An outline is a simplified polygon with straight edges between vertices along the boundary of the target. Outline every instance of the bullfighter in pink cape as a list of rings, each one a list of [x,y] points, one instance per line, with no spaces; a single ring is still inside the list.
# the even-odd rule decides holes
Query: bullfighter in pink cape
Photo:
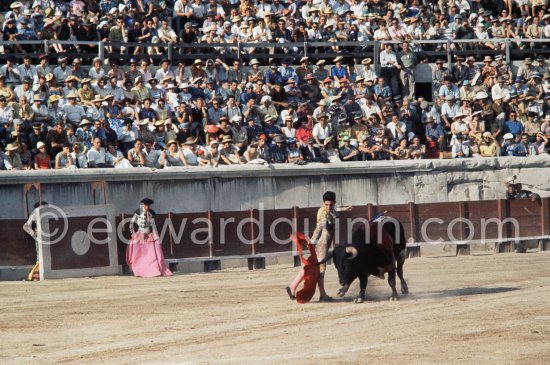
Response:
[[[132,237],[127,247],[126,256],[127,263],[132,270],[135,276],[143,277],[170,276],[173,274],[166,265],[164,261],[164,257],[160,240],[155,227],[154,219],[155,213],[150,206],[155,202],[148,198],[144,198],[141,202],[141,208],[135,211],[130,223],[130,228]]]

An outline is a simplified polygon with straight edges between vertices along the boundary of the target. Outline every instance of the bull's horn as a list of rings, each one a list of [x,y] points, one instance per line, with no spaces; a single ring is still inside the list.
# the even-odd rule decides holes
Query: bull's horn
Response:
[[[334,251],[333,249],[330,249],[327,254],[325,258],[318,263],[320,265],[325,263],[331,259],[333,257]]]
[[[347,259],[352,260],[356,258],[358,254],[358,252],[356,248],[351,246],[349,246],[345,248],[346,253],[348,253],[352,255],[352,256]]]

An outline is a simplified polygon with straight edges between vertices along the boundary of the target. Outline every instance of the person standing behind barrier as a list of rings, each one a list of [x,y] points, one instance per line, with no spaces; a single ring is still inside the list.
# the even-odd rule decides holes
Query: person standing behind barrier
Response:
[[[315,250],[319,261],[322,261],[326,256],[330,247],[333,242],[335,234],[337,211],[350,211],[354,208],[350,206],[339,208],[335,208],[336,200],[336,195],[333,191],[328,191],[323,194],[323,207],[319,208],[317,215],[317,222],[316,227],[311,237],[311,243],[315,244]],[[324,276],[326,269],[326,264],[320,264],[320,275],[318,283],[320,293],[319,302],[329,302],[333,300],[325,291],[324,282]],[[290,286],[286,290],[292,300],[297,287],[303,279],[304,273],[303,268]]]
[[[415,53],[411,50],[408,42],[404,42],[402,45],[402,50],[398,56],[398,60],[401,67],[401,80],[403,88],[401,93],[404,99],[415,100],[415,90],[414,73],[414,69],[418,62]]]
[[[443,65],[445,65],[445,61],[439,58],[436,62],[436,68],[433,72],[432,76],[433,84],[433,90],[435,98],[439,97],[439,91],[444,82],[445,77],[452,77],[448,68]]]
[[[44,201],[39,201],[34,205],[34,209],[35,208],[23,226],[23,230],[28,234],[35,240],[36,256],[36,263],[29,273],[27,279],[29,281],[39,281],[39,269],[40,265],[39,261],[39,247],[37,226],[37,222],[40,218],[38,213],[38,209],[42,206],[49,204]]]
[[[387,43],[384,50],[380,54],[381,76],[385,79],[386,83],[391,87],[393,95],[400,95],[399,88],[398,71],[400,71],[401,67],[398,62],[396,55],[391,44]]]
[[[126,254],[126,261],[135,276],[142,277],[170,276],[173,274],[166,265],[164,261],[164,256],[162,250],[161,242],[157,233],[154,219],[155,213],[150,206],[155,202],[151,199],[145,198],[141,200],[141,207],[135,211],[130,223],[130,230],[132,237],[127,247]]]
[[[349,79],[349,73],[347,69],[347,68],[342,65],[343,57],[339,56],[338,56],[333,61],[335,65],[331,67],[330,76],[332,80],[339,83],[342,78]]]

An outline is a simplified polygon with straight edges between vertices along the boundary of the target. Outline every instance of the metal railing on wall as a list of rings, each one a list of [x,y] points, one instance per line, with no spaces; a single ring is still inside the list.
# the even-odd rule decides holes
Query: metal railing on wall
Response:
[[[403,43],[398,41],[338,42],[315,42],[263,43],[196,43],[192,44],[182,43],[144,43],[41,40],[34,41],[1,41],[0,46],[4,46],[5,52],[4,57],[10,55],[21,57],[32,52],[35,58],[39,53],[61,55],[52,48],[56,44],[66,47],[64,55],[71,57],[81,57],[88,60],[98,57],[103,60],[108,57],[126,60],[131,58],[159,60],[167,58],[174,64],[180,62],[189,63],[196,59],[218,58],[245,61],[255,58],[263,60],[267,63],[267,59],[281,60],[287,58],[297,59],[306,56],[316,59],[329,59],[340,56],[357,60],[367,57],[372,58],[375,67],[378,63],[382,44],[389,43],[397,45]],[[475,56],[479,60],[481,56],[500,53],[506,56],[506,61],[520,60],[527,56],[538,55],[550,56],[550,47],[542,47],[550,43],[550,39],[526,39],[495,38],[483,40],[476,39],[454,40],[417,40],[410,42],[418,51],[433,61],[437,58],[443,58],[452,63],[454,55]],[[505,46],[499,51],[483,46],[487,43]],[[22,47],[24,52],[16,52],[15,45]],[[140,53],[134,54],[135,49],[139,49]],[[537,47],[529,47],[532,43]]]

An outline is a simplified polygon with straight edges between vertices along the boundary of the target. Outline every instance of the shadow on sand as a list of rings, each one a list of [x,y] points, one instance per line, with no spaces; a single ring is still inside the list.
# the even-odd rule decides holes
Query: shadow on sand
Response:
[[[494,287],[490,288],[480,287],[468,287],[464,288],[446,290],[431,292],[417,293],[413,296],[416,298],[439,298],[456,297],[476,295],[482,295],[503,293],[512,291],[519,290],[519,288],[506,287]]]
[[[399,301],[404,301],[418,299],[424,299],[445,298],[478,295],[483,295],[503,293],[519,290],[519,288],[505,287],[495,287],[491,288],[477,287],[467,287],[465,288],[453,289],[447,290],[428,292],[409,293],[408,295],[399,294]],[[379,293],[372,293],[369,295],[368,288],[365,302],[384,302],[389,300],[391,292],[386,295]],[[349,293],[343,298],[334,297],[334,303],[353,303],[356,295]],[[312,303],[316,303],[316,299],[312,299]]]

